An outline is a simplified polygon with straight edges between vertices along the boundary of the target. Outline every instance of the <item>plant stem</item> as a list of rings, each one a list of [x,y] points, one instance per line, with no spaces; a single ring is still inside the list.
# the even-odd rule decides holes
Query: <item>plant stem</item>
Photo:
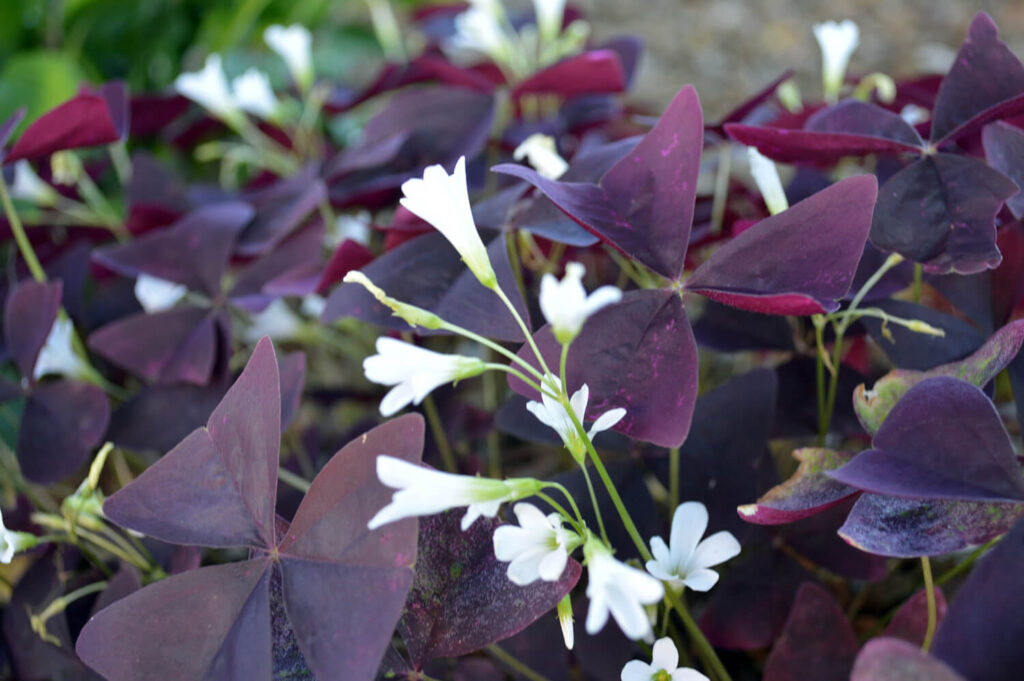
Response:
[[[456,473],[458,469],[455,457],[439,414],[436,404],[431,395],[427,395],[424,399],[422,404],[429,424],[445,468],[448,472]]]
[[[493,657],[513,669],[518,674],[524,677],[530,681],[549,681],[546,677],[535,671],[503,649],[495,644],[486,645],[486,651]]]
[[[731,681],[731,677],[713,648],[689,613],[680,596],[666,588],[666,596],[681,618],[685,629],[694,643],[701,658],[717,678],[721,681]]]
[[[610,542],[603,519],[596,495],[595,489],[584,461],[581,465],[581,469],[583,473],[597,521],[602,539],[606,544],[610,546]]]
[[[19,250],[30,272],[35,280],[40,283],[46,282],[47,277],[28,239],[21,221],[11,199],[5,179],[0,174],[0,202],[2,202],[3,208]]]
[[[923,266],[919,263],[915,263],[914,268],[913,283],[912,294],[914,302],[919,304],[922,296],[923,278]]]
[[[680,447],[674,447],[669,449],[669,507],[670,513],[674,513],[679,504],[680,491],[679,486],[680,460]]]
[[[304,493],[310,491],[311,483],[302,477],[283,467],[279,467],[278,472],[278,477],[280,481],[297,490]]]
[[[926,652],[929,651],[935,631],[937,617],[936,604],[930,559],[926,556],[922,556],[921,561],[924,578],[924,584],[926,591],[926,595],[928,616],[926,633],[922,645],[922,650]]]
[[[534,340],[532,333],[521,316],[518,311],[506,295],[499,285],[495,284],[493,289],[512,314],[523,333],[527,341],[535,355],[544,374],[551,373],[544,358]]]
[[[576,501],[569,491],[560,483],[549,482],[545,482],[543,486],[546,488],[551,488],[559,490],[565,497],[571,506],[581,526],[585,524],[581,513]]]
[[[538,369],[499,344],[464,328],[459,326],[442,320],[442,324],[441,328],[474,341],[497,352],[511,361],[517,364],[534,375],[537,379],[543,381],[544,375]]]
[[[963,561],[939,576],[935,581],[936,586],[940,586],[961,574],[971,567],[976,560],[1001,540],[1001,536],[993,539],[976,549]]]

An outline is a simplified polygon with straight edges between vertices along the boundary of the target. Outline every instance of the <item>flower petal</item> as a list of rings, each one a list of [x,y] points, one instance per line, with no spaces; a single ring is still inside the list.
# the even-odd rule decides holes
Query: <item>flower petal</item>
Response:
[[[694,552],[690,562],[690,568],[708,568],[724,562],[738,555],[741,550],[740,544],[729,531],[721,531],[701,541]]]
[[[622,671],[620,677],[621,681],[651,681],[653,675],[657,670],[651,666],[638,660],[632,660],[627,662]]]
[[[676,647],[671,638],[665,637],[657,640],[653,645],[652,664],[655,670],[673,671],[678,667],[679,655]]]
[[[563,547],[558,548],[545,554],[538,566],[538,573],[541,579],[545,581],[552,582],[558,581],[565,569],[568,559],[568,553]]]
[[[707,592],[718,582],[719,577],[718,573],[708,569],[698,569],[685,576],[683,583],[688,587],[696,591]]]
[[[706,507],[701,502],[686,502],[678,506],[674,513],[671,529],[670,543],[672,560],[674,566],[679,569],[688,562],[705,531],[708,523],[708,513]]]
[[[623,408],[616,408],[608,411],[601,415],[592,425],[588,433],[591,439],[597,434],[613,427],[626,415],[627,411]]]

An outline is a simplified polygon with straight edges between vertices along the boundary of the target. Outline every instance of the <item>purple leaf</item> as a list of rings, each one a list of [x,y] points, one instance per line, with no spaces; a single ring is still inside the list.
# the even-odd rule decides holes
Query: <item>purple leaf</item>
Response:
[[[167,678],[168,673],[181,680],[222,679],[226,681],[248,681],[271,678],[271,634],[269,600],[270,559],[263,555],[258,559],[194,570],[161,580],[115,603],[92,618],[79,635],[75,648],[83,661],[110,681],[135,681],[142,678]]]
[[[942,82],[932,114],[931,139],[935,148],[963,136],[990,121],[1014,115],[1024,109],[1024,66],[1008,47],[998,39],[998,29],[990,16],[979,11],[973,18],[968,35],[958,52],[952,67]]]
[[[718,352],[735,352],[747,350],[780,350],[789,351],[793,349],[793,330],[785,318],[775,315],[764,315],[734,308],[709,299],[704,306],[700,316],[693,325],[693,332],[698,344]]]
[[[524,587],[516,586],[507,577],[507,564],[496,559],[491,535],[501,523],[497,520],[479,519],[464,533],[460,528],[461,511],[450,511],[422,519],[420,548],[415,577],[400,627],[414,666],[419,669],[430,659],[463,655],[515,634],[555,607],[560,599],[577,583],[581,573],[581,566],[571,558],[559,582],[538,581]]]
[[[968,681],[941,662],[920,649],[920,647],[895,638],[876,638],[868,642],[857,657],[849,681]]]
[[[100,328],[89,337],[89,347],[109,361],[137,375],[160,384],[185,383],[205,385],[211,380],[218,354],[218,316],[215,311],[194,307],[180,307],[152,314],[141,313],[115,321]]]
[[[731,123],[740,123],[772,97],[780,86],[794,75],[793,69],[788,69],[770,83],[724,116],[719,123],[706,125],[707,129],[714,131],[724,136],[724,125]]]
[[[1009,681],[1017,677],[1024,661],[1024,651],[1019,644],[1024,632],[1024,619],[1020,615],[1024,599],[1024,583],[1017,577],[1024,558],[1024,523],[1019,523],[978,563],[951,603],[946,617],[937,631],[932,648],[934,655],[971,681]]]
[[[95,251],[94,260],[123,275],[131,277],[146,274],[181,284],[212,297],[221,293],[221,281],[239,233],[253,218],[253,209],[245,203],[231,201],[197,208],[179,220],[170,228],[146,235],[126,244],[109,247]]]
[[[625,408],[627,413],[614,429],[631,437],[667,447],[679,446],[687,438],[697,393],[697,349],[682,302],[676,293],[668,290],[627,291],[620,302],[603,308],[588,319],[584,331],[572,344],[567,360],[567,383],[572,392],[586,382],[590,390],[587,418],[593,419],[613,408]],[[550,366],[557,366],[558,345],[548,325],[535,334],[535,339]],[[509,379],[512,389],[532,399],[538,398],[534,390],[517,380]],[[537,362],[527,346],[519,350],[520,356],[532,363]]]
[[[859,322],[896,367],[922,371],[963,358],[978,349],[985,342],[985,336],[974,326],[954,315],[941,312],[933,308],[903,300],[891,299],[877,302],[873,306],[889,314],[906,319],[919,320],[944,331],[945,335],[940,337],[917,333],[899,325],[888,324],[888,334],[883,333],[882,320],[870,317],[862,317]]]
[[[446,239],[440,233],[432,232],[407,242],[380,257],[362,269],[364,274],[391,297],[435,312],[450,322],[490,338],[512,341],[523,341],[522,332],[512,316],[491,291],[481,286]],[[343,283],[329,295],[322,318],[326,324],[345,317],[353,317],[395,330],[410,330],[408,324],[393,315],[390,310],[379,303],[360,285]],[[499,234],[488,246],[488,252],[503,290],[511,293],[511,297],[524,319],[528,319],[525,303],[521,299],[511,268],[504,236]],[[425,336],[430,333],[420,329]]]
[[[866,241],[877,194],[877,182],[873,176],[859,176],[840,181],[783,212],[762,221],[725,244],[700,266],[686,282],[686,288],[726,304],[755,312],[794,315],[816,314],[839,309],[838,301],[848,292]],[[827,230],[820,227],[825,223],[830,224]]]
[[[927,378],[910,389],[891,411],[873,440],[874,449],[863,452],[844,466],[826,474],[843,483],[876,494],[917,499],[943,499],[988,502],[1024,501],[1024,481],[1016,455],[996,408],[978,387],[959,379],[948,377]]]
[[[15,144],[9,155],[4,160],[5,165],[19,160],[41,158],[62,150],[106,144],[119,140],[121,136],[107,102],[103,97],[83,92],[41,116],[28,127]]]
[[[871,103],[850,98],[834,106],[816,112],[809,117],[804,127],[806,131],[825,133],[850,134],[876,139],[889,140],[898,144],[903,152],[920,153],[925,145],[915,129],[899,115]]]
[[[598,184],[559,182],[545,179],[529,168],[511,164],[496,165],[492,170],[525,180],[539,189],[572,219],[622,252],[669,279],[676,280],[681,274],[693,219],[696,188],[703,134],[703,124],[699,100],[692,86],[687,86],[676,95],[655,126],[632,151],[605,173]]]
[[[287,179],[279,181],[268,187],[249,194],[244,198],[255,208],[255,217],[238,238],[237,253],[245,256],[262,255],[268,252],[299,227],[327,197],[326,185],[316,176],[314,168],[310,167]]]
[[[982,140],[986,158],[990,166],[1012,180],[1019,189],[1024,185],[1024,130],[1003,122],[997,122],[985,127],[982,132]],[[1006,205],[1018,220],[1024,217],[1024,192],[1019,192],[1006,200]]]
[[[923,643],[926,636],[928,625],[928,617],[927,590],[921,589],[903,603],[897,611],[883,635],[887,637],[899,638],[920,647]],[[933,591],[936,610],[936,621],[941,624],[946,615],[947,607],[945,596],[940,588],[934,586]]]
[[[79,382],[63,380],[34,386],[26,401],[18,436],[17,453],[20,466],[25,477],[37,483],[46,484],[60,481],[74,472],[87,461],[91,450],[100,443],[110,418],[110,408],[105,393],[99,387]]]
[[[831,132],[808,130],[800,130],[732,123],[725,125],[725,131],[738,142],[753,147],[770,159],[783,163],[817,163],[830,164],[841,157],[874,154],[893,154],[920,153],[920,148],[896,133],[896,126],[890,131],[880,127],[874,133],[896,135],[896,139],[848,132]]]
[[[889,179],[880,192],[870,235],[873,244],[883,250],[896,252],[924,265],[927,272],[970,274],[997,267],[1002,258],[996,245],[995,217],[1005,200],[1018,192],[1013,182],[981,161],[967,157],[938,153],[916,161]]]
[[[43,283],[27,280],[12,288],[7,297],[4,312],[4,331],[7,347],[23,377],[32,379],[36,362],[39,354],[56,320],[61,305],[62,291],[62,282]]]
[[[808,517],[838,504],[856,494],[857,490],[834,480],[826,475],[825,471],[838,469],[852,457],[847,453],[818,448],[802,448],[793,451],[793,457],[800,462],[798,469],[783,483],[774,487],[758,499],[756,503],[741,505],[737,509],[741,518],[754,524],[773,525],[788,523]]]
[[[349,443],[331,459],[313,482],[280,546],[284,603],[300,649],[318,679],[371,679],[388,645],[413,580],[413,564],[417,562],[417,520],[406,519],[371,532],[366,526],[372,516],[390,501],[393,491],[383,486],[376,477],[377,455],[385,454],[418,463],[422,455],[425,425],[420,415],[410,414],[383,424]],[[421,558],[416,570],[424,569]]]
[[[517,100],[524,95],[547,93],[553,93],[566,98],[583,94],[624,92],[625,86],[625,75],[618,54],[612,50],[600,49],[569,57],[560,62],[541,70],[515,86],[511,93],[511,99]]]
[[[275,246],[270,252],[249,264],[235,274],[234,284],[228,294],[231,303],[250,312],[258,312],[266,308],[277,296],[267,292],[267,288],[280,277],[287,277],[291,274],[304,271],[311,267],[318,269],[323,266],[322,249],[324,227],[321,222],[316,221]]]
[[[839,532],[840,536],[853,546],[876,555],[909,558],[944,554],[984,543],[1006,532],[1024,513],[1024,506],[1016,503],[984,503],[946,500],[922,501],[869,494],[861,494]]]
[[[896,404],[911,387],[930,377],[945,376],[961,379],[979,387],[984,387],[1009,365],[1018,354],[1024,338],[1024,320],[1018,320],[1008,324],[992,335],[984,345],[965,359],[941,365],[925,371],[895,370],[891,371],[876,382],[870,391],[865,390],[864,384],[859,385],[854,393],[854,409],[865,430],[873,436]]]
[[[825,509],[814,515],[779,528],[775,542],[779,542],[810,563],[850,579],[869,581],[880,581],[888,575],[885,559],[853,548],[837,534],[857,500],[849,499]]]
[[[199,428],[132,482],[107,499],[103,509],[109,518],[120,525],[172,543],[222,547],[233,546],[275,546],[273,529],[280,433],[280,397],[277,361],[270,341],[264,338],[258,345],[246,368],[210,417],[205,428]]]
[[[765,664],[763,681],[802,681],[811,677],[816,681],[847,681],[858,649],[858,640],[843,610],[828,591],[813,582],[805,582],[800,587],[786,623]]]
[[[128,88],[124,81],[116,80],[105,83],[98,88],[95,93],[102,97],[106,103],[114,129],[118,132],[119,139],[123,140],[127,137],[130,126],[130,109]]]

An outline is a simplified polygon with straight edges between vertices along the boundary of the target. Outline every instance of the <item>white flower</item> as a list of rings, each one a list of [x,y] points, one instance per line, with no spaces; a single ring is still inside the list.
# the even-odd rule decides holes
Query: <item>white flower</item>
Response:
[[[343,279],[343,283],[356,284],[362,286],[379,302],[393,311],[393,315],[402,319],[413,327],[421,326],[428,329],[437,329],[442,327],[443,321],[438,315],[413,305],[404,303],[388,296],[385,291],[376,285],[360,271],[349,271]]]
[[[843,82],[849,60],[859,43],[859,28],[852,20],[846,20],[840,23],[832,21],[813,25],[813,31],[821,49],[823,60],[823,80],[824,92],[826,100],[833,102],[837,101]]]
[[[323,313],[326,307],[326,302],[325,298],[317,294],[308,294],[302,298],[300,308],[303,314],[314,319],[319,319]]]
[[[582,281],[585,271],[584,265],[573,262],[566,265],[564,278],[560,282],[550,273],[545,274],[541,282],[539,301],[541,310],[552,329],[557,340],[563,345],[571,342],[579,333],[588,317],[605,306],[621,301],[622,291],[613,286],[602,286],[587,296]]]
[[[187,295],[188,290],[186,286],[157,277],[141,273],[136,280],[134,288],[135,296],[145,311],[150,314],[164,311],[171,308]]]
[[[564,16],[565,0],[533,0],[536,22],[542,42],[557,38],[561,32]]]
[[[764,156],[754,147],[748,147],[748,159],[751,173],[764,199],[769,212],[773,215],[783,212],[788,208],[788,201],[783,188],[779,174],[774,162]]]
[[[88,374],[88,367],[73,349],[72,340],[74,333],[74,327],[70,319],[64,318],[58,318],[51,329],[39,354],[33,373],[33,377],[36,381],[48,374],[57,374],[72,378],[79,378]]]
[[[561,402],[542,392],[542,402],[529,401],[525,407],[543,423],[556,431],[569,451],[578,462],[582,462],[587,447],[580,437],[571,417]],[[594,422],[588,432],[588,437],[592,440],[600,432],[610,429],[624,417],[627,411],[623,408],[615,408],[604,413]],[[582,425],[589,397],[589,387],[585,384],[572,395],[569,401],[573,411]],[[558,385],[558,379],[549,374],[544,381],[549,385]]]
[[[533,495],[539,488],[539,482],[531,479],[519,479],[499,480],[441,472],[386,455],[377,457],[377,475],[383,485],[400,490],[394,494],[390,503],[379,511],[368,523],[368,529],[373,530],[384,525],[404,518],[434,514],[467,505],[467,512],[461,523],[462,530],[468,529],[476,519],[482,516],[495,517],[502,503]]]
[[[238,107],[256,116],[266,119],[273,119],[277,114],[280,104],[273,91],[266,74],[251,66],[240,76],[234,79],[232,83],[234,100]]]
[[[494,2],[475,0],[468,9],[455,17],[455,33],[446,45],[446,49],[455,54],[451,55],[459,60],[460,52],[480,53],[489,57],[498,64],[508,64],[514,51],[512,39],[502,26],[504,12],[500,4]]]
[[[907,124],[914,126],[928,121],[930,117],[930,113],[927,109],[911,103],[907,103],[900,111],[900,116]]]
[[[597,540],[591,537],[584,547],[588,571],[588,583],[586,594],[590,600],[585,627],[587,632],[592,635],[600,631],[606,623],[610,612],[626,636],[634,640],[641,639],[651,633],[651,625],[643,605],[659,602],[664,597],[664,589],[661,582],[640,570],[632,567],[615,559],[607,548]]]
[[[202,71],[179,74],[174,83],[175,90],[180,94],[196,102],[218,117],[224,119],[232,119],[239,115],[238,105],[229,88],[220,55],[212,54],[208,56]]]
[[[527,503],[517,503],[513,509],[520,526],[504,525],[496,529],[493,536],[494,552],[499,561],[510,562],[507,572],[510,581],[522,587],[539,579],[551,582],[557,581],[563,574],[570,552],[582,542],[575,533],[563,527],[561,516],[557,512],[546,516],[534,505]]]
[[[534,133],[517,146],[513,153],[513,158],[518,161],[527,159],[530,165],[542,176],[548,179],[556,180],[568,170],[569,164],[558,154],[554,138],[542,133]]]
[[[10,188],[10,193],[13,198],[27,201],[40,206],[51,206],[55,204],[59,194],[47,183],[40,178],[27,160],[22,160],[15,163],[13,183]]]
[[[3,522],[2,511],[0,511],[0,563],[10,563],[16,553],[33,548],[38,544],[38,538],[29,533],[9,531],[5,526]]]
[[[393,386],[381,402],[380,409],[382,415],[390,416],[411,403],[418,404],[433,390],[443,384],[478,375],[486,370],[486,363],[476,358],[438,353],[390,337],[379,337],[376,343],[377,354],[366,358],[363,363],[364,372],[368,380],[379,384]]]
[[[680,589],[685,586],[697,591],[709,591],[717,582],[720,576],[709,568],[729,560],[740,553],[741,547],[733,535],[727,531],[721,531],[701,541],[708,524],[708,511],[701,502],[687,502],[678,506],[673,517],[670,539],[670,549],[660,537],[654,537],[651,541],[651,549],[654,559],[646,563],[647,570],[654,576],[668,583],[674,589]]]
[[[474,221],[468,195],[465,170],[465,157],[460,157],[450,177],[441,165],[430,166],[425,169],[423,178],[413,178],[403,183],[401,188],[404,195],[400,202],[406,209],[432,225],[444,235],[460,255],[465,263],[483,285],[489,288],[497,287],[496,276]]]
[[[264,33],[264,39],[268,46],[278,54],[285,61],[291,75],[300,89],[305,90],[312,84],[314,74],[313,67],[311,43],[311,33],[303,26],[296,23],[288,27],[277,25],[269,26]]]
[[[628,662],[621,672],[621,681],[709,681],[707,677],[694,669],[678,667],[679,657],[677,649],[673,641],[669,637],[658,639],[654,644],[652,654],[652,663],[648,664],[635,660]]]
[[[572,650],[574,646],[574,629],[573,624],[574,620],[571,599],[568,593],[559,602],[556,611],[565,646],[568,650]]]
[[[254,343],[266,336],[275,341],[281,341],[295,338],[302,325],[302,321],[291,309],[283,299],[277,298],[260,313],[252,316],[250,326],[245,329],[242,335],[245,340]]]

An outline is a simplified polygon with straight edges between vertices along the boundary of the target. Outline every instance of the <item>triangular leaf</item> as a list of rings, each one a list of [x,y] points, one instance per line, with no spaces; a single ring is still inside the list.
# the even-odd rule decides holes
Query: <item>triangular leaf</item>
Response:
[[[95,94],[82,93],[42,115],[27,128],[3,162],[10,163],[19,160],[45,157],[62,150],[106,144],[117,141],[121,136],[104,98]]]
[[[877,638],[868,642],[857,657],[849,681],[967,681],[943,663],[921,650],[920,646],[895,638]]]
[[[1024,185],[1024,130],[1002,122],[997,122],[985,127],[982,133],[982,138],[986,159],[990,166],[1012,180],[1019,189]],[[1006,205],[1018,220],[1024,217],[1024,192],[1019,192],[1006,200]]]
[[[4,333],[8,350],[14,359],[22,376],[31,380],[38,356],[56,320],[61,305],[62,291],[62,282],[43,283],[27,280],[12,288],[7,298],[4,310]]]
[[[758,499],[756,503],[739,506],[737,510],[742,518],[748,522],[769,525],[789,523],[812,515],[831,507],[856,494],[857,490],[828,477],[824,472],[840,468],[852,457],[847,453],[821,448],[803,448],[793,451],[793,457],[800,462],[798,468],[789,479],[771,489]]]
[[[812,582],[805,582],[800,588],[781,635],[775,644],[765,664],[763,681],[801,681],[812,677],[816,681],[847,681],[858,649],[857,638],[845,613],[830,593],[822,587]]]
[[[34,386],[26,401],[19,432],[17,449],[19,464],[25,477],[35,482],[46,484],[62,480],[74,472],[87,461],[91,450],[99,444],[109,422],[110,409],[106,394],[99,387],[75,381],[63,380]]]

